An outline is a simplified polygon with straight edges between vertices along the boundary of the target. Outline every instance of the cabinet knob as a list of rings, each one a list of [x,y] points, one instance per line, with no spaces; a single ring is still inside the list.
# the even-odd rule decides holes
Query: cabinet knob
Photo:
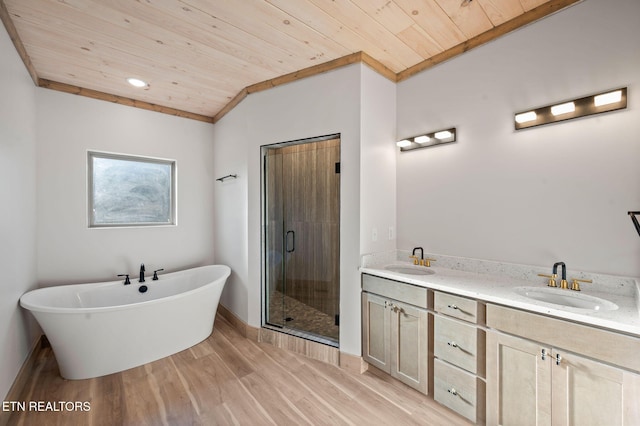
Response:
[[[560,365],[562,358],[560,354],[556,354],[556,365]]]
[[[457,390],[455,388],[451,388],[451,389],[446,390],[451,394],[455,396],[459,395],[458,394]]]
[[[448,345],[452,347],[457,348],[458,346],[459,345],[455,342],[454,341],[450,342],[447,342]]]
[[[449,304],[448,306],[447,304],[448,308],[450,308],[456,310],[458,310],[459,309],[457,305],[453,304]]]
[[[546,349],[542,349],[541,352],[541,358],[542,360],[546,360],[546,354],[547,356]]]

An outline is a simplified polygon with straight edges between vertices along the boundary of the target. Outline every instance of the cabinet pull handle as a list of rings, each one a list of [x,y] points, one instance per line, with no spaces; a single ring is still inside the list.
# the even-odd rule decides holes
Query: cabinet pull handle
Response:
[[[397,312],[404,313],[404,312],[403,308],[399,306],[394,304],[395,303],[385,301],[385,308],[388,306],[394,313]]]
[[[459,395],[458,394],[457,390],[455,388],[451,388],[451,389],[446,390],[451,394],[455,396]]]
[[[448,306],[447,304],[448,308],[450,308],[455,310],[459,309],[457,305],[453,304],[449,304]]]
[[[457,348],[458,346],[458,344],[457,343],[453,341],[454,342],[447,342],[448,345],[452,347]]]
[[[541,352],[541,358],[542,360],[546,360],[546,354],[547,356],[546,349],[542,349]]]
[[[558,365],[559,366],[561,362],[562,358],[560,354],[556,354],[556,365]]]

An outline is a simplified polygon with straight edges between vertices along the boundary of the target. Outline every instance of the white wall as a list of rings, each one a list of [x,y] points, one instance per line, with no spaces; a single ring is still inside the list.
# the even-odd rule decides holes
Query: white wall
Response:
[[[222,175],[237,172],[239,176],[237,180],[217,185],[215,189],[216,247],[216,262],[230,264],[234,272],[221,300],[223,304],[252,326],[260,327],[261,319],[260,160],[260,146],[264,145],[336,133],[341,133],[341,312],[340,351],[360,355],[360,287],[359,272],[361,202],[360,198],[361,162],[361,144],[376,146],[385,138],[393,142],[393,105],[373,105],[378,101],[389,101],[396,95],[393,83],[387,83],[365,66],[357,64],[250,95],[215,125],[215,147],[214,166]],[[373,223],[381,227],[394,222],[394,207],[385,206],[385,213],[374,217]],[[369,126],[382,115],[388,124],[377,124],[382,133],[372,135]],[[361,113],[362,101],[372,102],[366,113]],[[364,132],[370,137],[365,142],[360,132]],[[370,168],[364,173],[381,173]],[[393,165],[387,162],[386,169],[393,170]],[[394,199],[392,194],[383,200]],[[371,84],[371,89],[362,88]]]
[[[26,291],[40,286],[116,279],[118,273],[138,274],[139,263],[145,262],[148,270],[163,268],[168,271],[211,263],[214,257],[213,226],[213,125],[58,92],[35,88],[3,27],[0,36],[0,93],[0,195],[4,201],[0,214],[0,268],[2,275],[0,283],[0,394],[5,395],[40,332],[31,316],[18,306],[19,297]],[[87,149],[176,159],[178,173],[178,226],[157,228],[87,229],[86,182]]]
[[[205,123],[44,89],[38,91],[38,280],[41,285],[88,282],[117,279],[116,274],[129,273],[137,277],[140,263],[144,262],[148,270],[164,268],[166,272],[212,263],[214,255],[213,234],[213,187],[215,178],[213,164],[213,125]],[[103,229],[89,229],[87,225],[87,150],[95,150],[172,159],[177,161],[178,226],[166,227]]]
[[[36,287],[36,176],[35,87],[4,28],[0,25],[0,118],[0,198],[1,202],[0,215],[0,395],[3,401],[38,334],[34,321],[18,305],[19,297],[25,292]]]
[[[215,186],[216,249],[216,262],[229,264],[234,271],[220,301],[254,328],[261,326],[261,244],[260,221],[260,146],[275,143],[337,133],[341,135],[341,277],[350,276],[341,282],[341,300],[352,300],[359,297],[359,284],[357,275],[359,230],[358,182],[359,178],[359,130],[360,65],[355,65],[250,95],[214,126],[215,136],[214,166],[222,175],[237,172],[239,179]],[[341,327],[341,340],[352,353],[359,353],[359,332],[353,327]]]
[[[361,202],[360,225],[360,254],[377,252],[382,252],[396,249],[396,168],[395,147],[396,124],[395,120],[396,110],[396,84],[365,66],[362,70],[362,88],[360,104],[361,112],[361,157],[360,198]]]
[[[398,248],[422,245],[430,252],[545,266],[558,261],[565,261],[570,269],[640,277],[640,242],[626,211],[640,209],[640,142],[640,110],[636,99],[640,91],[640,25],[640,3],[636,0],[588,0],[399,83],[397,89],[397,122],[399,138],[453,126],[458,128],[458,143],[397,154]],[[515,132],[513,128],[513,113],[622,86],[629,87],[629,107],[623,111]]]

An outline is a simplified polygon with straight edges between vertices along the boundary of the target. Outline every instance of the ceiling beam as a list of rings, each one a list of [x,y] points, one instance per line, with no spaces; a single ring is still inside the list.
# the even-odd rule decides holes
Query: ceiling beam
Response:
[[[87,97],[119,104],[181,117],[209,123],[212,123],[212,117],[163,106],[129,98],[120,96],[72,85],[53,81],[45,79],[38,79],[37,86],[58,91]]]

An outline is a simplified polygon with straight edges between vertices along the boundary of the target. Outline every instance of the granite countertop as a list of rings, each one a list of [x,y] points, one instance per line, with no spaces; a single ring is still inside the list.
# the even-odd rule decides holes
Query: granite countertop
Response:
[[[547,268],[431,254],[424,255],[437,260],[430,266],[434,273],[430,275],[417,275],[394,272],[384,268],[390,265],[400,265],[411,268],[426,268],[401,259],[408,259],[409,252],[402,251],[363,255],[360,272],[484,301],[601,327],[640,336],[640,287],[638,279],[567,270],[567,281],[574,278],[585,279],[592,279],[593,283],[581,284],[581,295],[592,296],[607,300],[618,305],[618,309],[594,311],[537,301],[516,292],[518,287],[532,287],[561,292],[574,293],[570,290],[547,288],[547,278],[538,277],[538,273],[551,274],[551,266]]]

